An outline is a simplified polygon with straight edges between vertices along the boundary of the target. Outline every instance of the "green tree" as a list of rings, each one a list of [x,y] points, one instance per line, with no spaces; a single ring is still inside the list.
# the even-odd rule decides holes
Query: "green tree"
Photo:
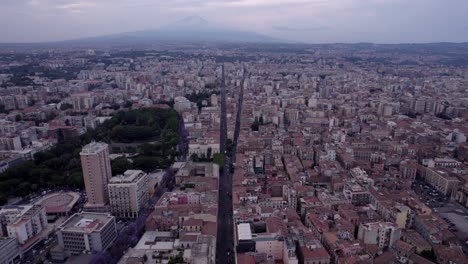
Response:
[[[125,171],[133,168],[133,164],[131,162],[130,163],[126,157],[119,157],[111,161],[111,164],[112,174],[115,175],[123,174]]]
[[[112,153],[121,153],[121,151],[122,151],[120,147],[114,146],[113,145],[111,149]]]
[[[233,148],[233,140],[229,138],[227,139],[226,140],[226,150],[228,153],[232,152]]]
[[[199,161],[199,158],[198,154],[194,153],[190,156],[190,158],[191,160],[197,162]]]
[[[70,185],[76,188],[83,188],[84,186],[84,182],[83,175],[81,171],[74,171],[70,176]]]
[[[62,103],[60,106],[60,110],[64,111],[68,109],[73,109],[73,105],[72,105],[68,103]]]
[[[8,200],[8,196],[4,193],[0,193],[0,205],[2,204],[6,204]]]
[[[427,259],[432,261],[436,261],[437,259],[437,258],[433,250],[433,249],[429,250],[425,250],[420,253],[421,256]]]
[[[126,101],[124,105],[125,108],[129,108],[134,104],[130,101]]]
[[[146,171],[144,172],[149,172],[158,168],[162,167],[160,163],[164,163],[161,158],[155,157],[140,156],[132,160],[133,161],[134,167]]]
[[[222,154],[220,153],[215,153],[213,156],[213,162],[217,164],[221,168],[223,168],[224,164],[224,158]]]
[[[254,131],[259,131],[259,125],[260,125],[258,121],[259,120],[255,120],[252,124],[251,126],[251,130]]]
[[[178,264],[185,263],[183,258],[182,254],[180,254],[174,257],[170,257],[168,264]]]
[[[136,148],[132,146],[126,146],[125,149],[125,153],[133,153],[137,152]]]

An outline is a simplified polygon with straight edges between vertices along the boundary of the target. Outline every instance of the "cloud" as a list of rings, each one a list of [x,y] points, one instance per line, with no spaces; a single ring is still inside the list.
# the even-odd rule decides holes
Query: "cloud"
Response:
[[[28,3],[27,1],[28,5],[35,6],[39,6],[41,3],[41,1],[39,0],[30,0]]]
[[[278,31],[298,32],[315,31],[328,30],[331,28],[323,26],[310,27],[300,28],[302,27],[297,27],[279,26],[273,26],[272,28]]]
[[[303,4],[308,4],[312,2],[316,2],[318,1],[317,0],[293,0],[286,1],[276,0],[235,0],[231,1],[218,1],[208,2],[208,5],[218,6],[233,7],[256,7],[275,6],[279,6]],[[322,0],[318,0],[319,1],[323,1]]]
[[[74,3],[70,3],[57,6],[58,9],[60,9],[74,13],[81,13],[85,10],[89,8],[95,7],[96,5],[95,3],[87,2],[76,2]]]
[[[276,37],[307,42],[415,42],[442,41],[468,41],[468,18],[465,13],[468,8],[468,0],[280,0],[1,0],[0,15],[0,42],[11,41],[35,41],[58,40],[137,30],[152,29],[174,22],[195,13],[216,24],[224,24],[232,28],[251,31],[255,31]]]

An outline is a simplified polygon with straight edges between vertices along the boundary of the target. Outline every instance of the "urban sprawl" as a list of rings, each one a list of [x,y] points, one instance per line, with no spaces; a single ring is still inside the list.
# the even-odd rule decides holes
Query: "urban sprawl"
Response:
[[[0,249],[0,263],[212,263],[267,264],[390,263],[468,263],[468,68],[466,62],[467,50],[446,44],[408,45],[336,44],[330,45],[162,43],[157,45],[136,47],[21,47],[0,49]]]

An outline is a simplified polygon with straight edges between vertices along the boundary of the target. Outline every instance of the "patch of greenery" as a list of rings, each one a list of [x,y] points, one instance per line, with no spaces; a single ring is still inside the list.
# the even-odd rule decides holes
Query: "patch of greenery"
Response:
[[[13,75],[9,82],[13,85],[20,85],[25,86],[33,84],[31,79],[27,76],[40,76],[45,77],[51,80],[59,79],[63,79],[70,80],[75,79],[81,69],[76,67],[64,67],[55,69],[42,66],[38,64],[31,63],[31,64],[12,67],[8,69],[8,71],[2,73],[8,73]]]
[[[59,144],[47,151],[36,153],[34,156],[34,161],[27,161],[7,170],[0,174],[0,197],[0,203],[5,202],[7,197],[22,197],[45,188],[62,187],[83,188],[83,181],[81,169],[79,152],[81,151],[81,144],[80,140],[66,142]]]
[[[156,140],[160,139],[173,141],[178,141],[178,137],[177,133],[179,122],[179,118],[177,112],[172,109],[145,108],[127,111],[121,111],[116,114],[109,120],[103,123],[104,124],[91,133],[97,141],[104,141],[109,143],[114,142],[128,143],[141,141]]]
[[[196,103],[199,111],[201,111],[201,109],[203,106],[203,101],[205,101],[207,102],[207,106],[211,106],[211,102],[210,98],[212,94],[216,94],[217,95],[221,93],[218,91],[214,91],[212,92],[203,92],[187,94],[185,97],[190,101]]]
[[[111,144],[110,149],[114,152],[122,148],[111,146],[115,142],[125,142],[133,144],[134,141],[141,142],[133,146],[124,146],[124,151],[130,150],[137,153],[130,163],[126,158],[117,158],[111,162],[114,175],[123,173],[126,169],[138,169],[149,171],[159,168],[163,169],[169,167],[174,161],[178,153],[176,148],[179,141],[178,129],[179,125],[179,117],[176,111],[172,109],[160,109],[146,108],[118,113],[95,130],[90,130],[81,137],[58,144],[47,151],[39,152],[34,155],[34,161],[26,161],[0,174],[0,204],[5,203],[8,197],[21,197],[48,188],[60,187],[83,188],[83,181],[80,157],[82,147],[92,141],[103,141]],[[151,140],[155,142],[147,142]]]
[[[260,122],[256,119],[254,119],[256,120],[252,123],[251,128],[252,131],[259,131]]]

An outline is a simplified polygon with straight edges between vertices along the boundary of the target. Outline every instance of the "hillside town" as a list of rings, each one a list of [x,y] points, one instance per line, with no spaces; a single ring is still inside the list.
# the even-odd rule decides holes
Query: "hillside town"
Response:
[[[0,49],[0,263],[182,263],[297,264],[424,263],[468,264],[468,67],[458,63],[451,47],[419,49],[406,46],[313,45],[189,44],[164,43],[146,47],[81,47]]]

